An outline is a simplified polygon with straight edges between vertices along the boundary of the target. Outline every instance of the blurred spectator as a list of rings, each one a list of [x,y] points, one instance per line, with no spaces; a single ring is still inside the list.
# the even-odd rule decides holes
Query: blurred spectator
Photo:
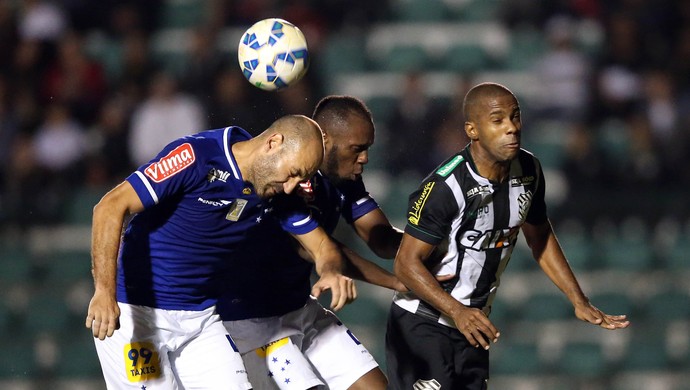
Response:
[[[6,180],[10,163],[11,150],[14,140],[18,133],[18,128],[15,116],[11,109],[11,100],[12,98],[8,83],[5,77],[0,74],[0,216],[2,213],[2,195],[6,188]]]
[[[535,103],[537,115],[546,119],[553,119],[573,122],[583,118],[590,98],[590,88],[591,66],[584,54],[575,45],[575,36],[576,22],[567,16],[559,15],[549,19],[546,25],[546,36],[549,47],[546,53],[536,61],[534,71],[539,77],[541,95]]]
[[[419,177],[423,177],[433,168],[436,161],[431,155],[434,136],[433,131],[437,128],[440,121],[439,108],[426,92],[422,74],[412,72],[405,75],[403,89],[398,103],[386,127],[390,133],[386,138],[389,142],[386,146],[388,168],[390,172],[411,173]]]
[[[2,1],[0,4],[0,53],[4,53],[0,58],[0,72],[8,72],[12,67],[13,58],[12,53],[14,53],[19,40],[17,22],[15,18],[11,4],[9,1]]]
[[[687,132],[682,131],[685,125],[682,121],[682,111],[673,81],[672,73],[662,70],[653,70],[646,73],[644,77],[645,98],[641,112],[647,119],[650,138],[650,147],[654,155],[660,162],[662,171],[667,181],[678,175],[677,168],[683,164],[688,151],[687,147],[689,138]],[[682,171],[680,179],[685,179],[690,177]]]
[[[13,89],[19,93],[25,94],[32,97],[30,99],[36,99],[38,95],[38,91],[41,84],[43,70],[44,70],[44,62],[42,46],[38,41],[32,40],[24,40],[19,42],[15,52],[13,53],[12,60],[11,79],[9,80],[13,85]]]
[[[609,117],[625,118],[639,102],[642,91],[642,81],[639,73],[643,65],[642,51],[639,46],[641,40],[639,26],[635,19],[624,13],[616,13],[608,20],[606,44],[603,51],[604,55],[597,67],[596,93],[590,104],[595,122],[599,122]]]
[[[466,94],[473,85],[473,80],[469,77],[460,77],[456,83],[451,100],[438,115],[440,122],[433,135],[433,142],[432,151],[429,156],[430,160],[430,164],[435,166],[441,163],[446,157],[456,153],[467,145],[470,140],[466,135],[464,127],[465,119],[463,111],[463,101]]]
[[[216,128],[224,127],[230,124],[236,124],[253,134],[264,128],[260,123],[259,111],[251,105],[249,89],[253,88],[239,71],[234,67],[223,69],[216,77],[214,88],[208,91],[213,94],[208,107],[208,112],[209,128]]]
[[[231,58],[227,58],[217,49],[216,42],[217,36],[214,31],[207,28],[199,27],[192,31],[191,47],[189,53],[188,60],[182,74],[181,83],[181,88],[185,91],[191,93],[205,105],[209,103],[214,87],[215,82],[222,67],[227,64]],[[236,61],[231,61],[234,66]]]
[[[115,89],[125,94],[132,103],[140,103],[147,95],[147,86],[159,68],[152,57],[150,47],[150,39],[144,34],[139,31],[133,31],[123,36],[122,41],[122,54],[119,66],[119,70],[115,78]]]
[[[43,102],[58,100],[68,105],[74,116],[83,123],[89,123],[94,119],[99,107],[103,100],[107,91],[107,86],[104,71],[100,64],[92,60],[85,54],[82,37],[73,32],[65,35],[59,42],[57,57],[51,66],[47,69],[41,85],[41,97]]]
[[[68,107],[62,103],[56,102],[49,105],[46,111],[46,119],[39,127],[34,139],[35,156],[38,166],[57,175],[66,173],[86,154],[86,138],[84,129],[71,115]]]
[[[137,166],[149,161],[166,145],[174,139],[206,129],[206,125],[204,109],[198,100],[178,90],[177,80],[169,74],[161,71],[154,76],[149,85],[149,95],[133,113],[129,143],[129,148],[132,162]]]
[[[49,105],[46,109],[45,119],[30,142],[25,138],[21,138],[13,145],[17,148],[14,158],[13,169],[19,168],[14,179],[18,181],[13,189],[19,220],[31,223],[59,222],[63,206],[71,189],[82,185],[81,163],[86,151],[86,139],[83,128],[71,115],[66,105],[56,102]],[[33,163],[27,163],[30,158]],[[27,164],[20,168],[20,164]]]
[[[101,108],[97,122],[88,130],[90,159],[99,161],[99,166],[102,171],[98,171],[98,177],[104,176],[107,182],[117,182],[123,180],[135,167],[130,161],[128,148],[129,126],[129,115],[127,106],[122,98],[110,98]]]
[[[26,40],[51,41],[57,41],[68,26],[68,22],[62,9],[52,2],[40,0],[20,0],[21,6],[19,25],[19,30],[21,39]]]

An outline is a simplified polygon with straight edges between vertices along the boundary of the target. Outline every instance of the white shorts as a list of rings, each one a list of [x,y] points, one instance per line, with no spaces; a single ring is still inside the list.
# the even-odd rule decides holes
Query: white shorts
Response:
[[[310,298],[305,306],[284,316],[224,322],[226,328],[235,340],[244,360],[250,380],[256,390],[282,389],[301,390],[317,386],[321,389],[345,390],[361,377],[378,366],[372,355],[342,323],[333,312],[326,309],[314,298]]]
[[[120,303],[120,327],[113,335],[104,340],[94,339],[105,380],[108,389],[139,389],[156,390],[201,389],[246,390],[251,388],[241,357],[215,311],[215,306],[202,311],[188,311],[166,310]]]

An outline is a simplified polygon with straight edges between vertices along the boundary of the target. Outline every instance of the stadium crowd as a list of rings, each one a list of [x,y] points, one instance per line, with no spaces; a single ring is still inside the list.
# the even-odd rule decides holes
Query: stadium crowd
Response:
[[[393,20],[396,3],[328,1],[216,1],[202,2],[201,21],[194,31],[186,60],[177,72],[171,72],[165,58],[157,57],[152,49],[154,33],[165,26],[165,1],[108,1],[95,9],[87,2],[54,2],[42,0],[2,1],[0,5],[0,31],[3,56],[0,62],[0,220],[5,227],[63,222],[70,202],[78,192],[108,188],[168,140],[179,136],[171,131],[199,131],[239,122],[251,132],[262,128],[280,114],[309,114],[325,89],[321,73],[311,70],[305,80],[280,93],[265,93],[252,87],[241,78],[233,53],[219,51],[219,31],[226,27],[245,26],[264,17],[279,15],[299,25],[309,38],[313,68],[319,66],[319,54],[331,37],[349,29],[365,32],[374,23]],[[568,157],[562,168],[571,182],[595,184],[672,186],[689,184],[687,170],[677,170],[687,152],[690,103],[690,26],[690,4],[680,1],[651,2],[631,0],[609,2],[593,1],[496,1],[495,18],[512,31],[529,27],[543,33],[548,46],[533,62],[540,79],[543,98],[525,109],[532,122],[551,119],[568,128],[564,146]],[[446,155],[433,151],[464,140],[452,131],[462,119],[456,104],[415,92],[414,80],[410,80],[408,89],[398,100],[399,108],[380,126],[390,133],[383,135],[390,174],[413,168],[425,173],[435,162],[407,162],[405,153],[414,138],[417,156]],[[600,48],[589,53],[577,47],[574,37],[583,26],[603,32]],[[617,126],[623,130],[627,147],[622,153],[602,147],[602,131]],[[107,49],[95,58],[87,45],[96,34],[108,43]],[[427,136],[418,137],[420,128]]]

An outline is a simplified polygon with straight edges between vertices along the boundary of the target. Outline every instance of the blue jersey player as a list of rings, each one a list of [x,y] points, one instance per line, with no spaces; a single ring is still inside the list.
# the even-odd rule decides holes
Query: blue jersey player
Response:
[[[386,388],[386,378],[369,352],[331,311],[326,310],[313,298],[309,296],[311,264],[305,261],[288,237],[278,231],[278,224],[273,224],[272,243],[252,253],[253,262],[242,262],[248,269],[231,282],[229,291],[219,300],[218,311],[242,353],[252,384],[258,389],[307,389],[313,388],[377,390]],[[361,177],[363,167],[368,161],[368,150],[374,141],[374,126],[370,112],[360,100],[349,96],[328,96],[319,102],[313,116],[324,131],[326,154],[318,172],[297,191],[312,211],[314,216],[328,233],[333,233],[341,216],[377,255],[383,258],[394,258],[403,232],[393,227],[374,199],[369,196]],[[406,290],[392,274],[343,247],[348,258],[350,275],[375,284],[399,290]]]
[[[290,193],[303,181],[314,174],[322,160],[324,151],[322,134],[317,123],[304,116],[287,116],[277,120],[265,131],[254,138],[239,127],[212,130],[181,138],[170,143],[150,162],[142,166],[106,195],[94,208],[92,242],[93,272],[95,291],[88,308],[86,326],[92,330],[108,389],[171,389],[192,388],[215,389],[251,389],[241,357],[215,311],[215,305],[227,279],[256,242],[250,239],[260,230],[264,220],[278,219],[315,260],[321,278],[312,291],[317,295],[324,289],[332,289],[333,306],[340,307],[353,298],[355,293],[351,280],[343,276],[340,252],[322,229],[313,229],[309,217],[300,217],[301,224],[282,223],[296,217],[276,209],[269,198],[282,193]],[[123,234],[123,224],[128,215],[133,215]]]

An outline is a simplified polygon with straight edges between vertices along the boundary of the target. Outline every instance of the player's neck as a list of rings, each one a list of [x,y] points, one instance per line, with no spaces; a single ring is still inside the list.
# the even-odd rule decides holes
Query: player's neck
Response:
[[[510,161],[498,161],[491,158],[480,148],[474,148],[470,147],[470,152],[474,165],[479,175],[493,182],[503,182],[508,177],[510,168]]]

